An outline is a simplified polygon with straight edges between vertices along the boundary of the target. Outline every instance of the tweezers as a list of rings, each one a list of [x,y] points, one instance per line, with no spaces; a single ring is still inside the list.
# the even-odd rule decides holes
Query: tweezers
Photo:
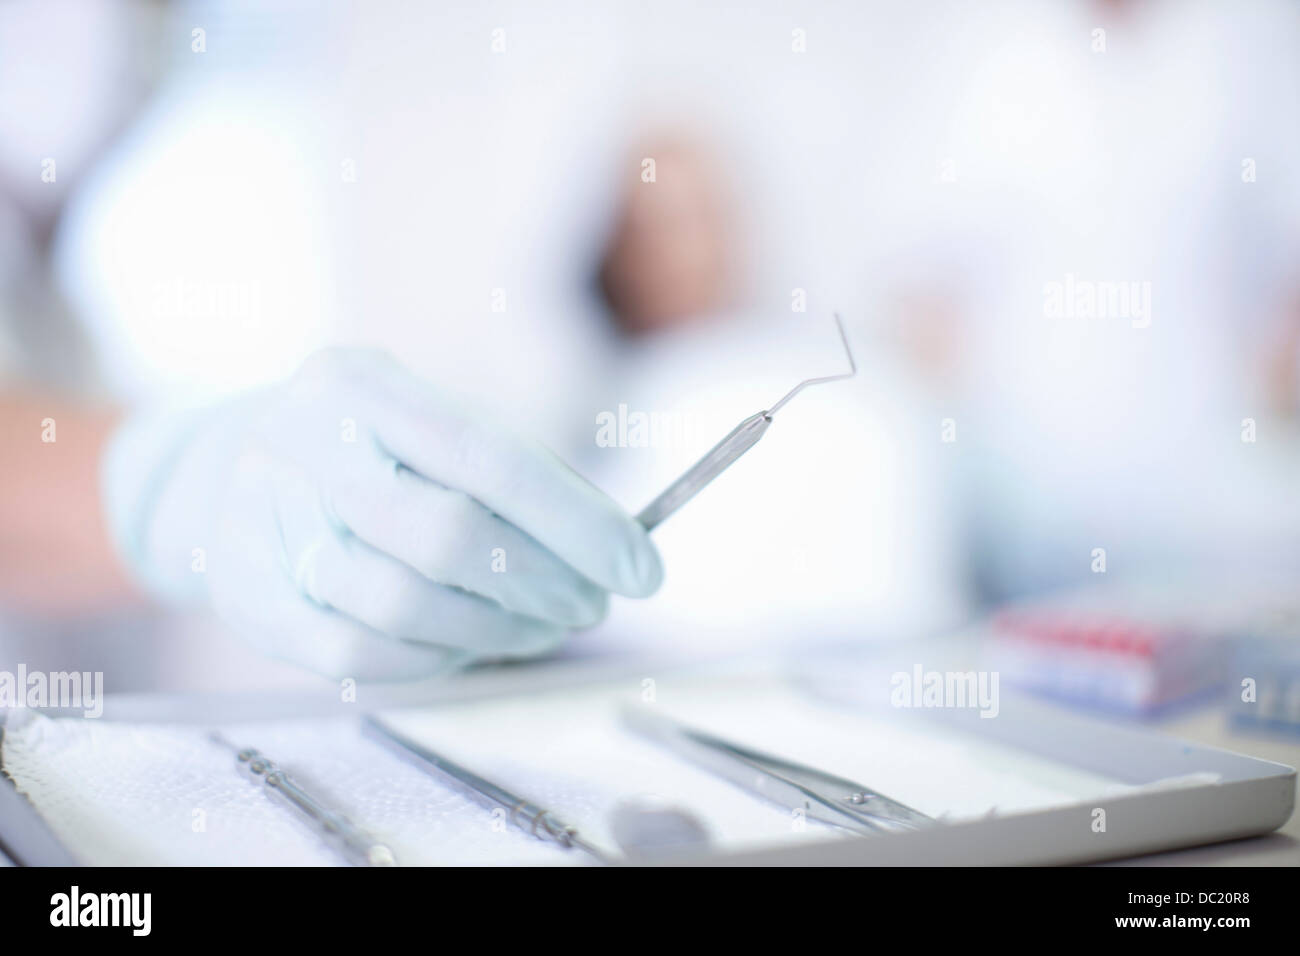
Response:
[[[694,763],[792,812],[801,810],[805,817],[864,835],[885,832],[917,829],[937,824],[934,819],[860,784],[810,767],[742,747],[650,711],[646,706],[626,706],[622,715],[628,728],[666,747]]]

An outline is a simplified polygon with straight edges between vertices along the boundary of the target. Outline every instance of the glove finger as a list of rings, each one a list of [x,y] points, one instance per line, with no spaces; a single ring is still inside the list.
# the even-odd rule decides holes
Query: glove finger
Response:
[[[458,589],[435,584],[409,566],[381,552],[355,536],[341,536],[329,528],[301,547],[295,562],[295,583],[306,598],[335,610],[381,634],[402,640],[441,646],[471,653],[476,658],[526,658],[550,652],[564,639],[565,629],[551,623],[510,613],[496,603]]]
[[[461,588],[494,601],[513,613],[570,627],[590,626],[603,618],[608,604],[606,592],[524,533],[464,493],[446,489],[395,463],[374,459],[362,474],[354,471],[329,489],[330,510],[356,535],[375,548],[400,560],[431,581]]]
[[[229,493],[232,518],[223,523],[207,568],[212,603],[221,617],[265,655],[288,661],[330,678],[364,681],[418,680],[454,671],[466,660],[462,651],[396,640],[338,612],[312,602],[295,585],[292,571],[303,542],[329,526],[310,485],[281,472],[272,478],[263,470],[251,467],[238,473]]]
[[[396,640],[338,612],[314,603],[296,590],[279,567],[264,569],[255,588],[241,588],[238,595],[213,594],[219,613],[265,655],[287,661],[333,679],[351,678],[360,681],[390,681],[423,679],[456,670],[463,662],[463,653],[453,649]]]
[[[271,654],[336,680],[350,678],[360,681],[388,682],[424,679],[453,671],[466,662],[463,654],[452,649],[394,639],[338,612],[312,603],[300,595],[289,594],[259,615],[260,626],[275,630],[268,648]]]
[[[390,367],[369,392],[369,423],[384,450],[413,471],[445,487],[463,491],[524,532],[588,578],[610,591],[640,597],[656,591],[663,578],[659,556],[643,527],[633,517],[539,444],[515,435],[501,425],[468,414],[438,397],[413,375]]]

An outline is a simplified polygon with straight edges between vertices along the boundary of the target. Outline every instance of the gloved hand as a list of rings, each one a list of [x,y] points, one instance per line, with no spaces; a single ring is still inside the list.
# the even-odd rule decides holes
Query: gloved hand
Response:
[[[453,405],[382,353],[330,349],[311,357],[291,380],[208,411],[138,417],[118,429],[104,459],[103,490],[110,527],[128,563],[150,592],[173,599],[209,595],[219,611],[265,651],[330,676],[377,680],[418,679],[467,661],[537,655],[556,647],[570,628],[592,625],[604,615],[610,590],[636,598],[654,593],[663,577],[659,556],[639,523],[543,448]]]

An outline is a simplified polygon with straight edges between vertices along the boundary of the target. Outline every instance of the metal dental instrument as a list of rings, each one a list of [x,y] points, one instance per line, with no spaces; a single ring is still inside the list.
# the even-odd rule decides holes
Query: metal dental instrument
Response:
[[[861,835],[885,831],[911,830],[937,824],[934,819],[857,783],[805,766],[745,748],[687,726],[642,707],[629,706],[623,710],[623,720],[628,727],[706,769],[791,811],[800,810],[809,818],[843,828]]]
[[[606,854],[582,838],[575,828],[562,822],[555,814],[491,782],[394,730],[372,717],[363,718],[363,728],[407,758],[415,757],[422,769],[433,770],[435,774],[490,809],[504,809],[510,823],[539,839],[554,843],[566,849],[580,849],[605,865],[612,861]]]
[[[252,748],[239,748],[218,733],[214,732],[209,736],[214,742],[235,752],[238,769],[244,770],[256,781],[262,783],[267,790],[278,795],[285,803],[305,817],[318,831],[329,845],[355,865],[370,866],[394,866],[396,862],[392,851],[338,812],[330,809],[305,791],[271,760]]]
[[[653,529],[693,497],[760,440],[771,423],[773,415],[797,394],[809,386],[853,377],[857,370],[840,317],[837,313],[835,321],[850,364],[850,371],[842,374],[812,378],[799,383],[769,409],[754,414],[745,419],[697,462],[640,512],[636,519],[648,530]]]

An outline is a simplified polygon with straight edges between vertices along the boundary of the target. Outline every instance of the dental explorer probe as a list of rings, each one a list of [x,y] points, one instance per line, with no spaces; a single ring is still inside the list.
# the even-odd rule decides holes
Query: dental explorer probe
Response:
[[[653,529],[692,498],[761,439],[772,421],[773,415],[803,389],[809,386],[853,377],[857,370],[840,316],[836,313],[834,317],[850,366],[850,371],[842,374],[807,379],[799,383],[769,409],[755,413],[744,420],[688,470],[641,511],[637,519],[648,531]]]

